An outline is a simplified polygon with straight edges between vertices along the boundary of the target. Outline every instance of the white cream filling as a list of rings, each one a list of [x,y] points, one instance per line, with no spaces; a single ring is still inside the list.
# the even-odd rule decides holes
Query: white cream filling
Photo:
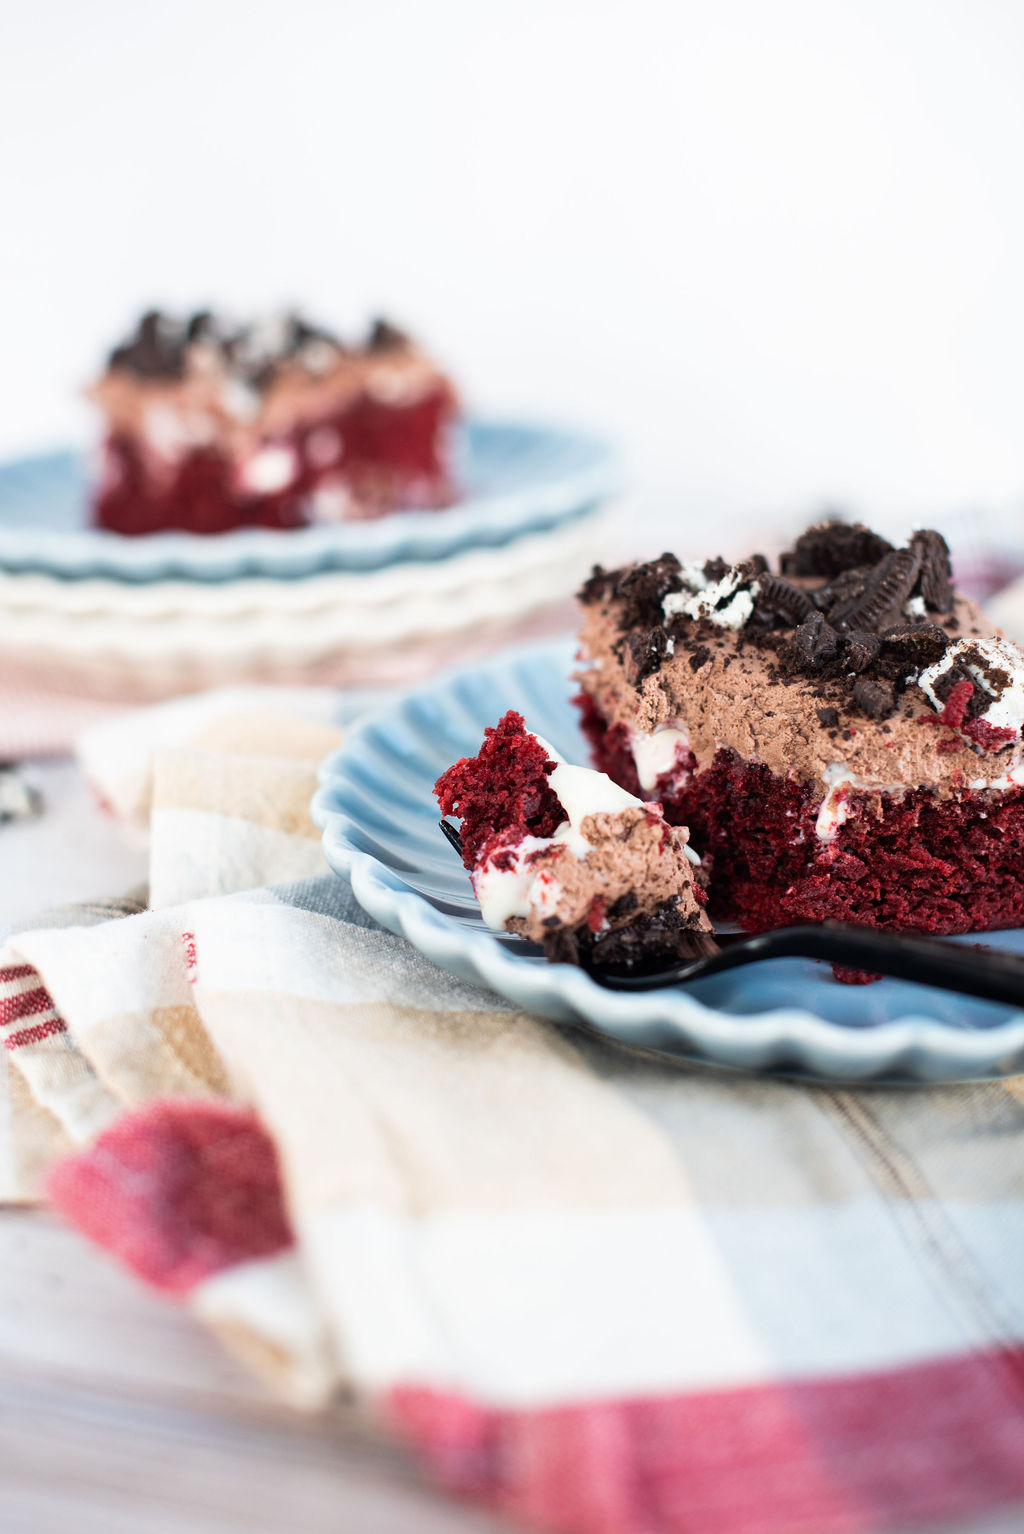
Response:
[[[488,861],[470,877],[485,923],[493,930],[503,930],[511,917],[527,917],[536,904],[550,896],[536,869],[526,865],[526,859],[532,853],[549,847],[553,840],[528,836],[512,851],[513,867],[500,870]]]
[[[241,465],[239,475],[242,484],[246,490],[258,494],[273,494],[281,491],[294,481],[299,466],[294,449],[284,446],[268,446],[261,449]]]
[[[751,616],[759,586],[756,580],[748,581],[735,569],[729,570],[719,581],[709,582],[704,573],[703,563],[689,562],[682,566],[681,576],[691,590],[669,593],[663,600],[663,613],[667,619],[681,613],[693,619],[705,619],[720,627],[736,630],[744,626]]]
[[[689,751],[689,737],[686,728],[678,721],[670,724],[661,725],[651,734],[638,730],[631,733],[630,745],[640,785],[644,793],[655,790],[659,777],[675,768],[679,751]]]
[[[336,524],[351,518],[357,508],[357,502],[345,485],[333,484],[322,484],[315,488],[309,498],[310,515],[315,524]]]
[[[848,799],[850,789],[870,789],[880,793],[900,793],[906,790],[907,784],[888,784],[873,782],[851,771],[845,762],[834,762],[827,767],[823,775],[827,791],[820,807],[816,822],[816,835],[822,842],[829,843],[835,839],[839,829],[850,817],[853,812]]]
[[[917,678],[918,685],[930,700],[937,713],[942,713],[944,705],[937,695],[936,686],[950,669],[958,663],[964,667],[977,685],[991,700],[986,709],[977,717],[994,726],[1012,731],[1014,740],[1019,740],[1024,728],[1024,652],[1009,640],[993,637],[984,639],[964,638],[952,642],[938,661],[921,671]],[[1009,683],[998,696],[993,694],[984,674],[984,669],[971,659],[972,653],[981,654],[989,667],[1008,673]]]
[[[968,786],[971,790],[980,791],[989,789],[1002,790],[1024,786],[1024,764],[1018,764],[996,778],[988,779],[982,777],[969,781]]]
[[[570,820],[555,831],[552,841],[567,841],[578,856],[585,857],[590,845],[578,829],[586,815],[604,812],[618,813],[628,808],[641,806],[643,802],[617,785],[606,774],[566,763],[546,740],[536,735],[537,740],[558,764],[550,777],[551,784]],[[671,766],[675,760],[675,749],[680,743],[688,749],[688,737],[685,727],[663,726],[650,737],[636,731],[637,736],[646,741],[658,740],[662,736],[673,737],[671,755],[666,765]],[[700,866],[701,858],[687,843],[682,850],[693,865]],[[645,785],[641,776],[641,787],[653,786],[664,767],[658,767],[651,785]],[[659,753],[668,753],[668,744],[658,747]],[[677,828],[681,834],[688,836],[686,828]]]

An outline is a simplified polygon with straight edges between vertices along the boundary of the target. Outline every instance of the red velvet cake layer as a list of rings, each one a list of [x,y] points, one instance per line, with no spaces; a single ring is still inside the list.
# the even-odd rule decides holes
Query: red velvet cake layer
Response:
[[[286,455],[291,467],[288,483],[278,490],[255,493],[242,485],[237,463],[214,448],[199,448],[155,471],[137,438],[124,433],[111,434],[105,442],[103,474],[94,499],[94,520],[101,528],[132,537],[170,529],[210,535],[248,526],[284,529],[309,524],[315,492],[338,496],[340,520],[365,520],[397,509],[434,509],[450,504],[456,493],[450,466],[449,436],[452,410],[449,394],[439,391],[408,406],[389,406],[364,398],[349,408],[298,426],[288,434],[263,441],[257,449]]]

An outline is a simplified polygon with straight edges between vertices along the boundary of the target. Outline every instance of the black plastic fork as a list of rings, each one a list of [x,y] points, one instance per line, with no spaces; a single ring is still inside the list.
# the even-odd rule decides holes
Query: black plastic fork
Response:
[[[822,961],[852,969],[896,978],[1024,1008],[1024,958],[1005,952],[955,944],[931,938],[827,921],[817,926],[794,926],[757,934],[718,934],[707,939],[708,953],[640,973],[619,973],[609,970],[589,970],[592,979],[607,989],[628,992],[651,991],[699,979],[770,959],[795,957]],[[457,828],[444,819],[439,825],[453,848],[462,856],[462,840]]]

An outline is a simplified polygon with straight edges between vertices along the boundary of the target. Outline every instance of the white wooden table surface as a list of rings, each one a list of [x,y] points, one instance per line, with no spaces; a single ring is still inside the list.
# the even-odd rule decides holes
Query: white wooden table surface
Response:
[[[147,1291],[103,1255],[39,1210],[0,1210],[0,1534],[498,1534],[509,1525],[437,1493],[406,1453],[344,1404],[313,1417],[283,1407],[181,1308]],[[124,838],[113,820],[96,810],[71,764],[54,763],[30,771],[47,798],[47,814],[37,823],[0,829],[0,932],[56,903],[120,893],[145,877],[145,852]],[[950,1534],[1023,1534],[1024,1512],[1019,1510],[946,1528]]]
[[[496,1534],[498,1521],[434,1492],[409,1457],[344,1406],[311,1418],[281,1406],[179,1307],[149,1293],[105,1258],[37,1210],[0,1212],[0,1527],[4,1534],[293,1534]]]

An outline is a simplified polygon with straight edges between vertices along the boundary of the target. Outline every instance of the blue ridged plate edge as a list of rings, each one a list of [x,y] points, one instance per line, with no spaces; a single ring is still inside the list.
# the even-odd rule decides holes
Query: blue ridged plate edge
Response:
[[[246,529],[207,537],[171,532],[130,539],[88,527],[89,464],[86,455],[65,451],[0,464],[0,570],[41,573],[66,579],[106,578],[138,583],[177,579],[217,582],[249,577],[293,579],[329,572],[379,569],[402,560],[437,561],[473,547],[499,547],[526,534],[552,528],[589,511],[619,489],[620,471],[615,453],[606,442],[578,432],[515,422],[468,420],[460,430],[459,462],[463,496],[454,506],[438,511],[410,511],[374,520],[289,530]]]
[[[429,684],[356,727],[345,744],[323,764],[312,810],[330,867],[350,882],[362,907],[389,931],[404,937],[436,965],[542,1017],[585,1028],[631,1048],[748,1073],[771,1072],[832,1082],[879,1081],[936,1083],[997,1077],[1024,1070],[1024,1012],[889,979],[863,988],[838,985],[826,967],[798,960],[775,961],[670,990],[633,996],[607,992],[572,966],[548,964],[515,941],[484,929],[465,872],[439,831],[432,785],[445,766],[478,748],[484,728],[512,706],[570,759],[588,759],[570,700],[574,644],[567,639],[515,651]],[[1024,932],[991,934],[992,943],[1024,953]]]

